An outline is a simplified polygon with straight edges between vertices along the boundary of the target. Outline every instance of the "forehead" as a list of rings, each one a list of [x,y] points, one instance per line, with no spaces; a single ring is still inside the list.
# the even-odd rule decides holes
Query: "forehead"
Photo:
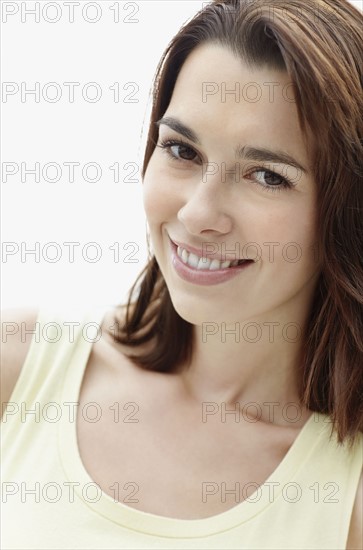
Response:
[[[260,68],[248,66],[242,59],[237,57],[224,46],[213,44],[202,44],[193,50],[183,65],[177,79],[166,115],[177,117],[207,139],[217,135],[225,140],[230,140],[263,146],[275,145],[286,150],[300,149],[300,155],[304,154],[305,146],[299,122],[291,79],[287,73],[265,66]]]

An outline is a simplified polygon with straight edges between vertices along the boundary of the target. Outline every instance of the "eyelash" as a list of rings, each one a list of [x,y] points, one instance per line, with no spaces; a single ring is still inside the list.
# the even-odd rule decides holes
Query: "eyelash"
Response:
[[[269,185],[265,185],[260,182],[251,180],[256,185],[257,185],[267,192],[278,192],[284,189],[288,189],[292,188],[292,183],[288,179],[273,171],[269,170],[262,166],[257,166],[248,174],[248,176],[256,172],[265,172],[274,176],[281,178],[282,182],[281,184],[273,186]],[[193,160],[181,159],[177,158],[171,151],[171,146],[181,146],[185,147],[197,155],[199,154],[187,143],[180,139],[179,140],[171,139],[167,139],[165,140],[161,140],[157,147],[160,147],[167,155],[171,160],[184,163],[187,162],[194,162]]]

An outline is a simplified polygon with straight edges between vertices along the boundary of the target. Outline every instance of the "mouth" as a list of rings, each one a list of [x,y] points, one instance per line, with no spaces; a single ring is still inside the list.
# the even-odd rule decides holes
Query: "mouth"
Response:
[[[170,239],[170,242],[175,253],[183,264],[196,271],[220,271],[233,270],[241,266],[249,263],[253,263],[253,260],[249,259],[222,260],[217,258],[210,258],[198,255],[185,249]]]
[[[237,259],[230,261],[226,261],[216,258],[208,258],[203,256],[199,256],[193,252],[190,252],[173,241],[169,238],[172,254],[172,264],[179,276],[187,282],[199,285],[213,285],[223,283],[228,281],[247,269],[249,265],[254,263],[254,260],[242,259]]]
[[[229,270],[235,269],[240,266],[247,263],[252,262],[252,260],[245,260],[223,261],[216,259],[212,259],[200,257],[192,253],[188,253],[185,249],[178,247],[176,249],[176,253],[183,263],[189,267],[198,271],[219,271],[228,269]]]

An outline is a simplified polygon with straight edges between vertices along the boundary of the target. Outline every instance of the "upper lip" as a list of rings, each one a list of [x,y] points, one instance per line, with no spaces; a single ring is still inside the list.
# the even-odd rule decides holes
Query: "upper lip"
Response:
[[[225,245],[225,254],[211,253],[206,252],[205,247],[212,244],[221,247],[220,243],[216,243],[212,241],[207,241],[202,244],[203,248],[197,248],[179,241],[174,240],[169,237],[172,242],[176,245],[184,249],[188,252],[193,253],[199,257],[207,258],[212,260],[217,259],[223,262],[226,261],[232,261],[242,259],[242,258],[234,256],[232,258],[233,252],[229,251],[233,248]]]

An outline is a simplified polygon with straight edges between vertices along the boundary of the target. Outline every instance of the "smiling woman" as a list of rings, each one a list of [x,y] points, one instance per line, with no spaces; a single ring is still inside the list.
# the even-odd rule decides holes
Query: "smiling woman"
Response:
[[[204,320],[232,323],[238,320],[280,321],[280,304],[285,303],[283,316],[303,326],[319,271],[319,265],[314,256],[316,233],[316,186],[311,174],[303,167],[296,178],[296,166],[308,166],[310,160],[298,119],[295,102],[286,101],[281,93],[276,92],[272,102],[267,87],[256,102],[237,101],[228,95],[223,102],[217,94],[204,103],[200,101],[203,83],[215,80],[220,87],[222,82],[232,90],[237,79],[244,88],[251,81],[262,90],[264,82],[274,82],[282,88],[289,84],[289,75],[269,68],[252,69],[222,46],[204,44],[193,50],[181,69],[165,117],[158,122],[160,142],[149,161],[144,180],[144,202],[155,252],[174,306],[179,315],[193,324],[202,326]],[[210,301],[210,288],[203,292],[199,287],[180,284],[169,262],[169,245],[167,236],[187,252],[197,251],[188,259],[193,269],[183,268],[183,262],[175,262],[176,271],[186,280],[216,283],[231,279],[230,287]],[[216,250],[209,258],[217,260],[224,242],[231,261],[251,260],[224,273],[220,265],[196,264],[196,257],[202,257],[206,243],[214,243]],[[301,256],[298,262],[286,262],[279,248],[290,242],[298,244]],[[249,257],[243,258],[231,252],[236,244],[256,243],[248,247]],[[274,261],[268,261],[268,242],[277,243]],[[177,141],[177,134],[191,133],[188,141],[196,146]],[[263,251],[253,263],[255,246]],[[203,306],[196,310],[192,306],[196,299]],[[237,292],[241,301],[234,300]]]
[[[26,546],[24,535],[7,535],[6,548],[121,548],[350,549],[362,547],[362,428],[363,301],[362,62],[362,16],[346,0],[217,0],[207,5],[178,32],[165,51],[156,72],[151,119],[142,174],[144,206],[149,227],[150,260],[131,289],[128,303],[98,314],[103,334],[92,346],[77,332],[71,343],[64,338],[51,345],[34,341],[6,412],[6,497],[19,492],[13,481],[37,479],[32,472],[38,452],[43,452],[40,507],[28,505],[23,517],[34,546]],[[42,402],[80,405],[75,420],[26,427],[16,440],[20,424],[14,404],[38,399]],[[56,481],[58,487],[76,484],[77,499],[71,505],[45,498],[44,489]],[[44,540],[39,544],[32,525],[45,519]],[[14,525],[20,504],[13,498],[6,508]],[[14,463],[14,446],[28,456],[28,465]],[[120,402],[132,410],[120,427]],[[132,490],[123,502],[119,489]],[[98,493],[90,495],[85,488],[96,485]],[[42,327],[50,320],[43,313],[39,318]],[[46,371],[49,361],[55,364],[51,372]],[[90,404],[97,415],[89,417]],[[30,387],[24,383],[29,373]]]
[[[152,354],[138,357],[138,361],[150,369],[171,371],[190,361],[192,352],[191,318],[233,320],[266,314],[283,302],[285,307],[294,307],[301,299],[298,316],[304,329],[304,346],[299,369],[305,403],[314,409],[331,414],[340,441],[362,429],[361,388],[357,385],[362,365],[362,133],[362,16],[346,1],[272,2],[217,1],[209,5],[181,30],[168,47],[159,65],[155,80],[154,103],[143,169],[145,207],[156,253],[146,267],[136,307],[125,327],[128,343],[145,341],[155,335],[154,327],[162,327]],[[219,258],[223,245],[229,252],[229,260],[236,259],[235,249],[252,242],[261,261],[242,274],[253,278],[253,283],[234,277],[228,304],[227,287],[209,289],[206,295],[199,286],[181,285],[169,259],[168,238],[205,257],[206,245],[213,243],[215,252],[209,258]],[[162,302],[154,311],[153,324],[140,341],[135,334],[146,325],[143,318],[153,300]],[[252,84],[259,92],[257,101],[237,92]],[[284,244],[295,244],[298,262],[283,252]],[[179,296],[182,308],[190,310],[182,315],[176,303]],[[188,308],[197,299],[202,308]],[[246,299],[253,309],[246,312]],[[178,333],[177,344],[171,335]],[[215,93],[205,93],[211,86]]]

